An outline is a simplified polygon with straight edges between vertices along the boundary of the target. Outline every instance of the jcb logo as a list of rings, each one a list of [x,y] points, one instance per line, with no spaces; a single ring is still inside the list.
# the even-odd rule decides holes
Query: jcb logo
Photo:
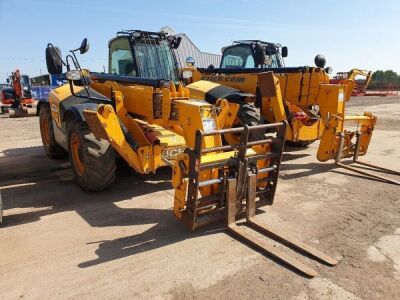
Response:
[[[214,82],[218,82],[235,83],[241,83],[245,82],[246,78],[244,77],[231,77],[216,75],[205,75],[200,79]]]
[[[56,114],[58,111],[57,105],[53,103],[52,105],[51,103],[51,111],[55,112]]]

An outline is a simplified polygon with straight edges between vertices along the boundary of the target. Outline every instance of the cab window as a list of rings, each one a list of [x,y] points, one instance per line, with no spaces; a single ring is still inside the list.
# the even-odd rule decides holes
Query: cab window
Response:
[[[229,48],[224,51],[222,60],[221,64],[221,68],[255,68],[253,54],[251,49],[250,46],[246,45],[239,45],[241,46],[237,46]]]
[[[119,38],[111,42],[110,47],[110,56],[109,73],[116,75],[125,75],[132,76],[136,77],[137,75],[136,67],[133,58],[129,41],[127,38]]]

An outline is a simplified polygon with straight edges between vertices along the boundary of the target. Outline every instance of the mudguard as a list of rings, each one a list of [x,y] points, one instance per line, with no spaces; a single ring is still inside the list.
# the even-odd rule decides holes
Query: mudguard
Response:
[[[62,123],[67,115],[72,113],[73,117],[74,115],[75,120],[82,121],[86,121],[85,117],[83,113],[85,109],[90,110],[97,111],[97,107],[101,104],[99,103],[85,102],[87,103],[83,103],[68,107],[63,113],[61,119]]]
[[[73,95],[69,95],[68,97],[60,102],[59,107],[61,118],[62,123],[68,115],[72,114],[76,120],[85,121],[85,118],[83,112],[86,109],[97,111],[97,107],[101,104],[104,104],[104,101],[96,100],[85,98],[78,97]],[[108,98],[89,87],[89,92],[90,96],[95,97],[102,98],[106,101],[112,103]],[[79,96],[87,96],[85,89],[75,93]]]
[[[185,86],[189,89],[191,97],[197,99],[203,99],[211,104],[216,104],[218,99],[225,99],[233,103],[244,103],[246,97],[255,97],[255,95],[248,93],[244,93],[234,88],[221,84],[203,80],[200,80]]]

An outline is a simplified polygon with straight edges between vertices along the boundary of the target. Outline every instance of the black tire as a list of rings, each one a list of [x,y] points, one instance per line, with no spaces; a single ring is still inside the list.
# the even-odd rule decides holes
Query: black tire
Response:
[[[116,156],[115,151],[108,141],[96,138],[90,130],[88,126],[85,122],[74,122],[69,126],[68,135],[68,139],[69,157],[74,175],[74,179],[83,190],[89,192],[94,192],[103,190],[113,183],[115,181],[116,163]],[[83,165],[83,169],[78,168]]]
[[[253,126],[262,124],[261,121],[260,110],[252,104],[251,103],[247,103],[240,106],[237,117],[241,121],[239,122],[243,125]],[[254,130],[249,133],[249,141],[259,140],[264,138],[266,133],[262,130]]]
[[[3,205],[1,196],[1,192],[0,194],[0,226],[3,222]]]
[[[242,126],[244,125],[253,126],[262,124],[260,113],[260,110],[251,103],[245,103],[241,104],[239,110],[237,114],[238,123],[237,123],[232,127]],[[261,140],[265,138],[265,130],[254,130],[249,133],[249,141]],[[232,137],[225,136],[224,144],[229,144],[229,141],[232,141]],[[237,140],[239,137],[234,137],[233,139]]]
[[[42,105],[41,110],[40,108],[39,118],[41,135],[43,146],[48,157],[53,159],[66,158],[68,154],[62,147],[58,145],[55,139],[54,131],[51,114],[49,105]]]
[[[5,106],[1,106],[1,114],[5,114],[9,112],[9,107]]]
[[[311,141],[300,141],[296,142],[290,141],[286,141],[286,144],[293,147],[304,148],[313,143],[315,141],[313,140]]]

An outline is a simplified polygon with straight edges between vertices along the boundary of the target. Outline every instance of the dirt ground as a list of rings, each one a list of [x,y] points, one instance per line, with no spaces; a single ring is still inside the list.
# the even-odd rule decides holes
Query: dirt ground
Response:
[[[37,117],[18,119],[10,119],[0,116],[0,187],[5,209],[5,223],[0,230],[0,299],[86,298],[229,299],[235,298],[252,299],[400,299],[400,187],[385,183],[366,179],[345,170],[333,167],[332,163],[319,163],[315,157],[317,142],[305,149],[286,148],[274,207],[262,208],[259,217],[271,226],[298,238],[341,261],[334,267],[329,267],[298,254],[291,254],[319,272],[318,277],[307,279],[239,242],[225,232],[221,223],[191,232],[172,216],[173,192],[169,183],[170,172],[167,168],[151,176],[139,176],[127,169],[120,170],[115,184],[104,192],[92,194],[83,193],[72,181],[72,174],[68,160],[49,160],[42,149]],[[376,113],[379,119],[368,155],[364,160],[400,170],[400,97],[361,97],[350,100],[349,112],[370,111]]]

